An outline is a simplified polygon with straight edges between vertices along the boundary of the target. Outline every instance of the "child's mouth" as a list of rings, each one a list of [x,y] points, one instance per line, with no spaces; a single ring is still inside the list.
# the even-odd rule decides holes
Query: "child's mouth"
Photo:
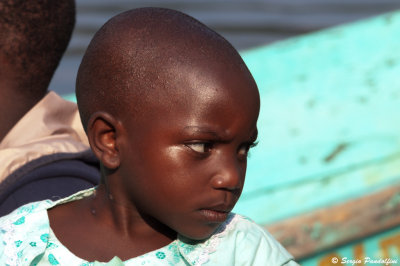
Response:
[[[227,219],[228,215],[231,212],[228,210],[224,210],[206,209],[201,209],[200,212],[201,216],[203,216],[206,220],[210,222],[221,223],[225,221]]]

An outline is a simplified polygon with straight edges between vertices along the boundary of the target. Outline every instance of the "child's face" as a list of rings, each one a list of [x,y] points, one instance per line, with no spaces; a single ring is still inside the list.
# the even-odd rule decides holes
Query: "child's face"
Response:
[[[247,151],[258,135],[256,124],[259,110],[259,99],[257,87],[247,72],[243,70],[229,71],[221,68],[213,69],[205,64],[199,76],[183,75],[179,78],[174,77],[174,85],[178,89],[167,97],[162,97],[155,102],[144,116],[135,120],[127,116],[123,122],[124,127],[123,140],[120,146],[121,162],[119,170],[127,196],[141,214],[155,219],[183,236],[193,239],[204,239],[210,236],[227,217],[239,198],[244,184],[247,160]]]

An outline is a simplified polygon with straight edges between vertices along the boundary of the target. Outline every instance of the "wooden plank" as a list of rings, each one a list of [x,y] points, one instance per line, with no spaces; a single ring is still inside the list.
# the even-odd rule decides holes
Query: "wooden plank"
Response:
[[[400,53],[395,53],[400,39],[400,11],[370,20],[312,34],[243,53],[244,58],[259,85],[261,97],[261,112],[258,124],[260,141],[258,146],[250,152],[246,182],[242,197],[235,208],[236,212],[245,214],[261,224],[267,224],[327,206],[331,206],[372,193],[389,185],[400,181],[400,159],[399,155],[400,141],[400,124],[394,122],[393,117],[400,117],[400,86],[398,75],[400,68]]]
[[[390,187],[377,193],[328,208],[320,209],[311,213],[302,215],[273,224],[265,226],[288,250],[297,259],[302,259],[322,251],[342,245],[360,239],[367,238],[371,235],[391,228],[400,224],[400,186]]]

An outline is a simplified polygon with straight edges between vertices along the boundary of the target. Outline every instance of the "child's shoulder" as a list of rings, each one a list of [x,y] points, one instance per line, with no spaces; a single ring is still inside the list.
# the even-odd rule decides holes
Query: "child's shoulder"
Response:
[[[89,189],[83,190],[76,193],[67,197],[54,201],[50,200],[46,200],[29,203],[24,205],[20,207],[8,214],[4,216],[0,217],[0,228],[9,225],[13,227],[18,227],[23,228],[32,224],[28,222],[36,221],[38,219],[48,222],[47,210],[57,205],[84,198],[93,194],[96,188],[91,188]]]
[[[231,213],[229,217],[225,223],[221,225],[219,229],[213,237],[228,238],[231,242],[234,238],[234,241],[239,243],[248,242],[252,242],[254,243],[262,240],[267,241],[271,243],[271,245],[279,244],[267,230],[254,222],[254,221],[247,217],[239,214]]]
[[[2,217],[0,217],[0,265],[24,265],[28,262],[32,262],[38,256],[43,253],[47,247],[50,233],[50,225],[47,210],[57,205],[82,198],[87,196],[93,194],[94,188],[84,190],[65,198],[55,201],[47,200],[30,203],[20,207],[9,214]]]
[[[194,245],[186,244],[181,244],[179,248],[182,255],[189,262],[195,262],[199,265],[252,265],[256,266],[275,265],[299,265],[293,261],[293,258],[266,230],[248,218],[237,214],[231,213],[228,218],[210,238],[203,242]]]
[[[283,247],[267,230],[248,218],[244,216],[236,214],[232,214],[229,220],[223,227],[224,227],[216,236],[220,238],[220,244],[213,257],[212,261],[224,258],[221,263],[227,260],[232,260],[229,265],[297,265],[293,260],[293,258]],[[223,254],[230,250],[230,254]]]
[[[36,220],[36,219],[45,215],[47,216],[46,212],[48,208],[51,208],[55,203],[49,200],[43,200],[45,201],[40,201],[26,204],[20,207],[8,214],[4,216],[0,217],[0,230],[1,228],[0,234],[3,235],[7,228],[15,228],[13,229],[21,228],[25,228],[29,225],[31,225],[32,220]]]
[[[27,204],[15,210],[9,214],[0,218],[0,265],[17,265],[20,260],[29,256],[35,257],[35,253],[40,253],[40,251],[46,247],[49,230],[49,223],[47,213],[47,209],[55,204],[49,200],[37,202]]]

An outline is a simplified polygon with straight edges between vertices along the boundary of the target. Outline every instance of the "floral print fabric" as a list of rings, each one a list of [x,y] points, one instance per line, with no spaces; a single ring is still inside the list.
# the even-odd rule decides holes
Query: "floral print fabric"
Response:
[[[80,192],[67,198],[54,202],[48,200],[25,205],[6,216],[0,218],[0,265],[8,265],[12,266],[19,265],[79,265],[83,266],[98,265],[118,266],[123,265],[131,266],[142,265],[241,265],[298,265],[286,251],[270,234],[250,220],[242,216],[231,213],[229,217],[210,238],[203,242],[194,244],[190,244],[181,237],[164,247],[122,262],[117,256],[108,262],[88,262],[74,255],[60,242],[50,228],[47,209],[66,202],[80,199],[94,193],[94,188]]]

